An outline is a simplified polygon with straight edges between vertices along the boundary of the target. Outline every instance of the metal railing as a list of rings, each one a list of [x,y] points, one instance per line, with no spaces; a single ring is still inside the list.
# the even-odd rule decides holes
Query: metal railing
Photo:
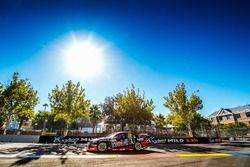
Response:
[[[250,128],[229,129],[221,129],[215,128],[213,129],[197,130],[193,132],[194,136],[192,137],[219,137],[223,139],[236,138],[241,139],[239,138],[244,138],[244,140],[249,138],[250,140]],[[181,138],[186,137],[190,137],[189,132],[190,131],[184,130],[159,130],[157,131],[138,131],[135,133],[147,133],[154,136],[159,137],[174,137],[178,138],[179,137]],[[20,135],[36,135],[59,136],[64,135],[64,131],[63,130],[59,130],[42,132],[42,130],[22,130],[17,134]],[[78,136],[97,137],[101,137],[110,134],[110,132],[96,133],[90,133],[84,132],[77,130],[69,130],[68,132],[68,136]],[[11,135],[15,134],[15,130],[7,130],[7,134]],[[0,130],[0,134],[2,135],[4,130]]]

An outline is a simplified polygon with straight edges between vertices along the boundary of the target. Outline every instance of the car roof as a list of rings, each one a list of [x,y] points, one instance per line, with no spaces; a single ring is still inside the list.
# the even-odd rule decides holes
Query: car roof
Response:
[[[125,133],[129,133],[125,131],[119,131],[121,132],[116,132],[113,134],[118,134]]]
[[[118,132],[114,132],[113,135],[122,134],[122,133],[126,133],[126,134],[130,132],[127,131],[120,131]],[[132,132],[131,132],[132,134],[136,134]]]

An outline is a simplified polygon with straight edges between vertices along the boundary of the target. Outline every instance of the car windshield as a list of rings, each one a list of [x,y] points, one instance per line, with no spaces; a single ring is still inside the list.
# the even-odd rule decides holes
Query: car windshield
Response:
[[[111,134],[110,134],[107,136],[106,137],[110,138],[115,136],[117,133],[113,133]]]

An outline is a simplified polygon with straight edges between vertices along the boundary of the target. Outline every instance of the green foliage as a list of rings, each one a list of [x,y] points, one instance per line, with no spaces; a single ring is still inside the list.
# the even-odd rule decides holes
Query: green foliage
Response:
[[[98,123],[102,121],[103,117],[103,115],[101,111],[100,110],[98,105],[92,105],[90,108],[89,114],[90,120],[93,126],[93,132],[94,134],[94,130],[97,124]]]
[[[191,123],[191,126],[193,130],[195,129],[199,129],[201,125],[200,126],[201,123],[205,125],[202,126],[208,125],[209,123],[209,121],[199,113],[195,112],[194,115],[194,117]]]
[[[157,115],[155,114],[153,117],[153,121],[155,124],[156,128],[162,129],[165,124],[166,126],[166,121],[164,115],[161,114]]]
[[[113,97],[109,97],[105,99],[105,101],[103,105],[103,109],[106,120],[111,123],[121,123],[123,130],[123,128],[125,124],[136,125],[147,125],[151,124],[152,116],[153,118],[153,114],[152,112],[154,108],[153,101],[151,100],[146,100],[144,94],[144,92],[141,94],[138,88],[137,91],[133,85],[131,86],[133,87],[127,89]]]
[[[247,128],[247,125],[245,123],[241,122],[235,122],[237,123],[233,123],[223,124],[224,125],[220,124],[219,127],[221,129],[234,129]]]
[[[192,136],[192,129],[195,127],[192,127],[192,122],[197,121],[198,121],[199,115],[197,115],[197,111],[202,109],[203,108],[202,101],[196,94],[196,92],[193,92],[191,96],[188,98],[186,91],[185,85],[183,82],[182,85],[178,84],[173,92],[169,92],[169,96],[163,98],[167,101],[165,101],[164,106],[168,108],[170,112],[167,117],[167,123],[171,124],[178,128],[182,128],[186,127],[189,131],[190,132],[190,136]]]
[[[183,118],[181,117],[182,116],[175,113],[170,112],[167,116],[166,119],[166,123],[169,124],[174,125],[176,129],[183,129],[185,128],[185,124]]]
[[[61,119],[65,121],[67,126],[67,130],[68,130],[69,126],[74,122],[75,122],[82,117],[86,116],[88,113],[89,108],[90,104],[90,101],[86,99],[85,94],[85,89],[82,88],[79,82],[76,84],[72,83],[72,81],[68,81],[67,83],[63,85],[61,89],[57,85],[56,88],[52,90],[51,94],[49,94],[49,99],[52,112],[55,116],[55,121],[59,120]]]
[[[153,115],[152,110],[153,112],[154,107],[152,99],[150,100],[146,100],[145,97],[144,92],[141,94],[138,88],[137,91],[133,85],[132,86],[130,89],[128,88],[124,91],[123,92],[122,96],[119,96],[117,100],[118,104],[117,109],[119,111],[119,115],[121,119],[125,121],[123,122],[126,123],[134,125],[147,125],[151,124],[151,122]]]
[[[101,105],[102,107],[103,114],[105,118],[105,122],[108,124],[119,124],[120,122],[120,118],[118,114],[117,107],[118,103],[117,102],[117,97],[120,95],[117,95],[113,97],[106,97],[103,104]]]
[[[10,83],[1,88],[2,92],[0,98],[0,103],[1,113],[2,113],[5,120],[5,124],[7,127],[9,123],[15,118],[19,123],[18,130],[21,128],[23,121],[28,120],[28,119],[33,117],[34,113],[34,109],[38,102],[37,91],[36,92],[28,81],[28,79],[20,79],[18,73],[14,73],[12,79]]]
[[[34,119],[32,121],[32,125],[33,129],[40,130],[44,128],[44,121],[47,120],[46,126],[45,128],[50,131],[62,130],[67,127],[66,126],[66,125],[65,121],[60,119],[61,120],[54,121],[55,115],[52,113],[48,111],[39,111],[36,115],[35,113]]]
[[[49,118],[51,114],[50,112],[46,111],[38,111],[37,115],[36,113],[32,121],[32,125],[33,129],[40,130],[43,128],[43,123],[45,119],[49,119]]]

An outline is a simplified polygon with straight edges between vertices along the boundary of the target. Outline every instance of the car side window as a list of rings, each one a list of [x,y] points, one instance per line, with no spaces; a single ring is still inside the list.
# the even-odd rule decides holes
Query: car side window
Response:
[[[114,137],[118,140],[122,140],[126,139],[126,135],[123,133],[119,133],[121,134],[118,134]]]

